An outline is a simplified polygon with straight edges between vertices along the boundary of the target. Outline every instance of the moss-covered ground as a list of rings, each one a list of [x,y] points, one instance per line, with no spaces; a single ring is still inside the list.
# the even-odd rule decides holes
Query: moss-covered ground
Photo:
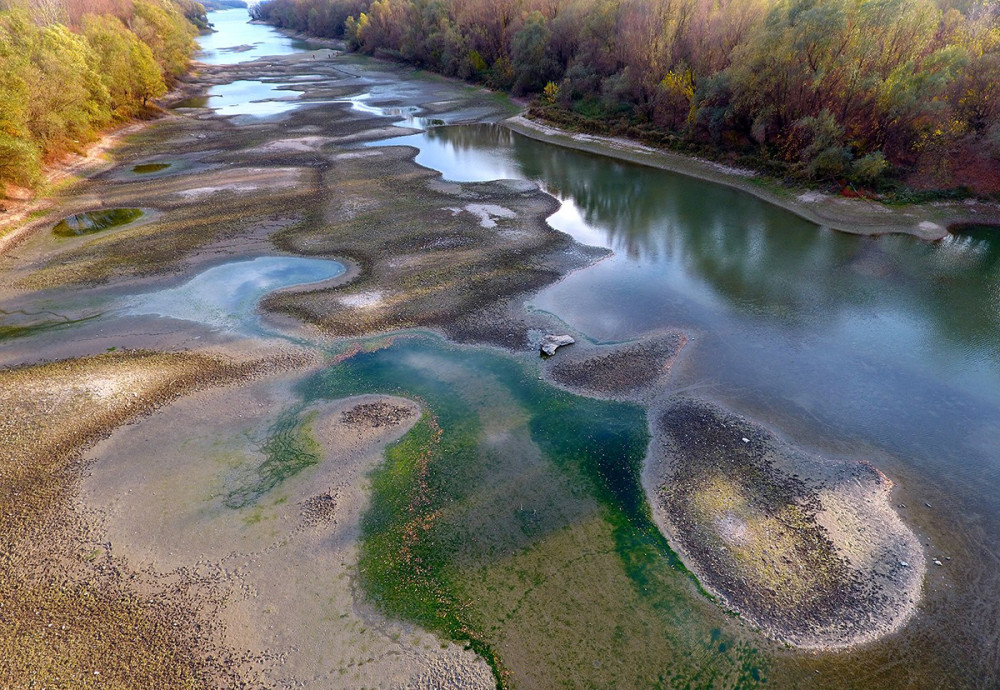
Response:
[[[652,522],[638,476],[649,436],[641,407],[583,398],[550,387],[509,356],[471,349],[459,349],[427,337],[401,337],[386,348],[356,354],[302,382],[299,391],[305,403],[363,393],[390,393],[421,401],[424,417],[403,439],[386,451],[386,463],[372,476],[373,502],[365,517],[359,570],[363,589],[383,611],[467,643],[491,662],[500,685],[588,687],[754,687],[767,677],[764,657],[740,638],[726,616],[707,601]]]

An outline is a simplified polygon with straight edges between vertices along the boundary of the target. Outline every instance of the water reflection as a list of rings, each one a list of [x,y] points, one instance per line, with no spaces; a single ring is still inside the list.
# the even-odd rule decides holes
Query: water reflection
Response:
[[[304,103],[297,101],[301,93],[287,90],[283,84],[268,83],[257,80],[238,80],[230,83],[211,87],[207,93],[207,99],[214,99],[210,104],[220,116],[236,116],[243,115],[262,118],[282,114],[300,107]]]
[[[246,9],[227,9],[208,13],[208,18],[215,28],[215,32],[201,36],[198,40],[201,49],[196,59],[204,63],[214,65],[237,64],[254,60],[266,56],[278,56],[315,49],[322,47],[305,41],[288,37],[276,31],[273,27],[249,23],[250,19]]]
[[[637,336],[683,319],[714,327],[722,315],[746,326],[763,323],[804,333],[819,331],[853,349],[857,333],[863,330],[878,351],[918,360],[933,356],[926,369],[938,370],[942,353],[946,359],[986,361],[994,371],[1000,349],[1000,239],[982,232],[932,245],[906,237],[862,238],[825,230],[743,193],[676,174],[540,143],[496,125],[441,127],[377,143],[417,146],[417,162],[454,181],[482,181],[505,178],[532,179],[563,201],[563,207],[549,219],[551,225],[585,243],[610,247],[617,255],[600,266],[574,275],[537,297],[535,305],[553,310],[579,329],[597,338],[611,340]]]
[[[342,264],[330,260],[278,256],[226,263],[206,270],[178,286],[135,297],[127,307],[124,313],[131,315],[151,314],[201,323],[216,329],[237,332],[258,332],[259,321],[256,311],[259,300],[266,294],[278,289],[324,281],[342,274],[345,269]]]

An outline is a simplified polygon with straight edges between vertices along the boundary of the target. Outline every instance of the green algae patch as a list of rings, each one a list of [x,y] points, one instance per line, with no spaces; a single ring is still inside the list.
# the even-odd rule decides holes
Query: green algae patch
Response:
[[[74,237],[91,234],[132,223],[144,215],[142,210],[134,208],[117,208],[98,211],[91,211],[73,215],[63,219],[53,227],[53,234],[60,237]]]
[[[296,408],[283,413],[270,429],[267,437],[260,448],[266,459],[254,469],[251,475],[238,481],[237,486],[228,493],[224,502],[228,508],[241,509],[252,505],[287,479],[320,462],[322,450],[311,434],[310,425],[316,413],[301,414]]]
[[[382,611],[468,645],[489,662],[500,686],[536,685],[545,679],[562,678],[567,686],[630,687],[754,687],[766,677],[767,660],[738,635],[728,616],[704,597],[652,521],[639,477],[649,437],[645,412],[636,405],[583,398],[552,387],[510,357],[482,350],[452,347],[430,338],[406,337],[376,351],[360,352],[304,381],[298,389],[305,403],[367,393],[400,395],[420,402],[425,412],[412,430],[386,451],[384,464],[372,474],[372,502],[363,519],[358,579],[364,592]]]
[[[147,175],[163,171],[171,167],[172,163],[148,163],[146,164],[140,164],[133,167],[131,172],[141,175]]]
[[[101,314],[95,314],[75,319],[60,316],[54,313],[48,314],[48,318],[38,318],[42,314],[28,314],[24,312],[11,313],[0,310],[0,340],[6,340],[34,335],[40,333],[67,328],[98,318]]]

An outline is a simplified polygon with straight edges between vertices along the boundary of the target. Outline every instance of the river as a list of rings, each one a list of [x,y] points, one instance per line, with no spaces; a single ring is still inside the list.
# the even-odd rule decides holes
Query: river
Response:
[[[458,639],[469,639],[519,686],[689,687],[992,687],[1000,676],[1000,557],[1000,305],[1000,234],[988,228],[967,228],[933,244],[907,236],[861,237],[822,228],[737,190],[663,171],[527,139],[501,125],[503,108],[460,85],[398,70],[397,82],[374,82],[379,63],[330,51],[245,21],[243,10],[210,13],[218,32],[202,38],[202,60],[216,69],[240,69],[178,109],[183,118],[229,119],[225,136],[248,149],[178,162],[167,145],[147,163],[172,198],[141,222],[156,223],[199,195],[323,187],[292,165],[329,172],[365,156],[414,155],[416,164],[442,173],[428,187],[471,199],[493,180],[529,181],[559,202],[546,223],[581,244],[609,250],[609,255],[531,292],[522,306],[595,349],[682,329],[691,339],[653,399],[658,405],[680,396],[709,400],[771,429],[781,438],[823,457],[869,460],[892,480],[898,513],[925,545],[928,570],[919,612],[902,631],[858,649],[820,654],[784,648],[730,617],[700,591],[648,518],[635,470],[648,442],[647,410],[635,404],[579,398],[549,385],[526,342],[515,351],[456,345],[421,328],[404,328],[405,338],[338,340],[296,332],[296,341],[335,359],[328,366],[282,380],[281,412],[251,423],[221,411],[217,425],[201,419],[203,440],[169,439],[132,460],[135,448],[113,438],[108,458],[154,466],[160,454],[190,463],[191,477],[209,471],[187,448],[254,440],[258,452],[291,427],[307,430],[315,410],[352,394],[393,394],[421,401],[438,426],[415,426],[393,458],[436,429],[443,441],[433,540],[423,553],[428,564],[409,601],[397,600],[372,576],[380,532],[395,529],[384,491],[395,475],[372,475],[377,499],[362,524],[361,577],[384,611]],[[271,256],[257,247],[224,264],[213,257],[151,286],[122,285],[88,294],[41,292],[31,307],[62,312],[57,338],[78,331],[98,343],[104,327],[155,314],[191,324],[182,341],[285,338],[276,322],[261,323],[253,304],[275,288],[334,279],[344,270],[339,253],[315,250],[322,259]],[[138,501],[130,508],[138,524],[163,525],[163,553],[184,549],[185,530],[211,531],[281,483],[239,484],[282,461],[274,452],[261,466],[219,470],[211,498],[194,500],[197,488],[180,489],[169,520]],[[272,171],[222,187],[174,188],[172,180],[249,165]],[[414,173],[404,160],[387,175],[403,215]],[[379,302],[393,285],[364,283],[368,291],[341,300],[360,309]],[[10,337],[25,350],[57,344],[43,326]],[[268,222],[293,226],[303,203],[292,198]],[[510,222],[516,212],[485,204],[484,225]],[[285,134],[288,121],[301,133],[287,148],[260,153]],[[252,62],[264,56],[293,56],[313,50],[309,62]],[[362,82],[328,83],[323,75],[358,71]],[[326,137],[323,118],[345,120],[345,130]],[[378,134],[355,140],[356,128],[378,122]],[[316,204],[336,223],[333,195]],[[153,125],[151,137],[170,138],[169,125]],[[268,521],[259,511],[239,529]]]

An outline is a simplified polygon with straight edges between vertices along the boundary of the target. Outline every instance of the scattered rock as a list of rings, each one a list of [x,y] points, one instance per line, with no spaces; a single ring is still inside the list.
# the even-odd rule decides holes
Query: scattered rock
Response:
[[[393,405],[385,402],[360,404],[342,413],[341,421],[349,426],[376,428],[394,426],[411,416],[412,411],[405,407]]]
[[[328,492],[312,497],[304,503],[301,512],[305,524],[312,525],[317,525],[330,522],[334,520],[336,513],[336,498]]]

